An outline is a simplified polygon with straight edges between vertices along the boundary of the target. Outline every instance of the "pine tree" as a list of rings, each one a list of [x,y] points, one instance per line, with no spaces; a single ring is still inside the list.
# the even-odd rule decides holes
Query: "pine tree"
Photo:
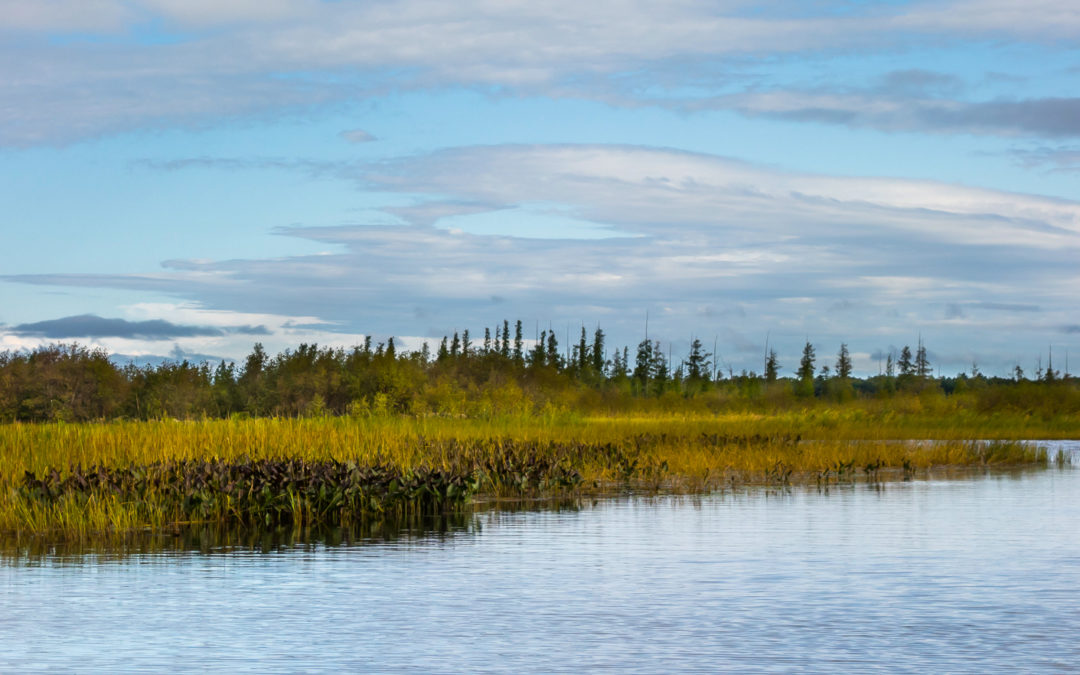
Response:
[[[450,357],[450,353],[448,347],[448,338],[444,336],[437,351],[436,362],[444,362]]]
[[[385,355],[390,359],[396,359],[396,352],[394,340],[392,336],[388,338]]]
[[[491,332],[489,327],[485,327],[485,332],[483,346],[483,353],[486,355],[491,352]]]
[[[689,382],[696,383],[702,382],[709,379],[711,362],[709,360],[711,355],[704,352],[702,342],[696,338],[691,341],[690,352],[685,362],[686,370],[686,378]]]
[[[510,349],[509,322],[504,319],[502,330],[502,343],[500,349],[500,354],[507,359],[510,357]]]
[[[842,380],[849,380],[852,374],[852,363],[846,343],[842,343],[838,356],[836,364],[836,376]]]
[[[523,327],[522,322],[520,319],[516,321],[515,328],[514,346],[513,357],[516,362],[520,364],[524,361],[523,344]]]
[[[814,346],[807,340],[804,347],[797,375],[800,381],[812,381],[814,376],[815,368],[815,359],[816,359]]]
[[[670,371],[668,362],[660,348],[660,344],[657,340],[653,347],[653,361],[652,368],[654,379],[654,388],[657,395],[663,394],[667,389],[670,376]]]
[[[469,329],[465,329],[462,334],[462,340],[461,351],[463,356],[468,357],[472,350],[472,343],[470,337]]]
[[[906,344],[901,351],[898,363],[900,375],[903,376],[913,374],[915,370],[911,350]]]
[[[1048,365],[1043,379],[1045,382],[1050,383],[1055,382],[1058,378],[1059,373],[1054,370],[1052,360],[1052,347],[1049,352]]]
[[[770,349],[765,366],[765,382],[772,383],[777,381],[779,368],[778,357],[774,349]]]
[[[461,344],[459,335],[455,330],[451,344],[450,351],[450,356],[454,358],[458,357],[460,353]]]
[[[575,350],[577,359],[577,366],[579,373],[585,373],[589,361],[589,356],[587,342],[587,336],[585,326],[582,324],[579,342]]]
[[[638,345],[634,370],[633,371],[633,378],[639,385],[643,391],[647,389],[649,383],[653,375],[652,370],[654,366],[653,346],[651,341],[645,339]]]
[[[915,359],[915,364],[916,374],[921,378],[927,378],[931,373],[931,365],[928,359],[927,352],[925,346],[920,337]]]
[[[546,341],[547,331],[543,330],[540,334],[536,343],[530,352],[528,359],[528,365],[531,367],[543,367],[546,363]]]
[[[557,339],[554,330],[550,330],[548,333],[547,342],[546,365],[553,366],[559,369],[559,356]]]
[[[594,334],[591,352],[591,364],[594,371],[599,374],[603,374],[605,369],[605,337],[604,333],[598,325]]]

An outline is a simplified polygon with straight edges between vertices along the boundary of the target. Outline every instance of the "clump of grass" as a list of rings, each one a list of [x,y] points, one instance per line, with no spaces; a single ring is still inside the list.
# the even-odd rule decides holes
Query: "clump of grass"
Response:
[[[19,492],[21,498],[49,505],[68,500],[83,504],[102,499],[118,499],[136,512],[163,511],[186,521],[231,521],[250,523],[308,525],[327,521],[348,522],[361,513],[407,509],[425,513],[441,511],[456,502],[461,502],[474,491],[477,477],[424,469],[401,471],[385,466],[361,467],[349,462],[309,462],[302,460],[264,460],[245,462],[183,460],[118,468],[98,466],[85,470],[76,466],[63,477],[55,470],[40,477],[27,471]]]

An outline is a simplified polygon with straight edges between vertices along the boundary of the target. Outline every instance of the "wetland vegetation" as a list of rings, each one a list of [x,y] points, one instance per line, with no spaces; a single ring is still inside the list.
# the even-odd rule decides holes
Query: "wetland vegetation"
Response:
[[[467,334],[444,340],[436,352],[400,353],[392,342],[345,351],[305,346],[269,358],[258,345],[243,365],[170,363],[154,367],[115,366],[103,352],[67,345],[0,355],[0,532],[16,537],[38,535],[71,539],[211,523],[277,527],[348,526],[368,520],[456,512],[480,501],[568,497],[633,491],[693,493],[752,483],[776,486],[913,478],[943,467],[1046,464],[1047,452],[1023,439],[1080,438],[1080,385],[1051,367],[1038,378],[931,377],[922,344],[913,358],[909,349],[879,377],[854,378],[843,346],[834,371],[817,371],[809,343],[795,378],[782,378],[771,353],[763,375],[721,373],[696,340],[688,357],[673,369],[654,343],[643,341],[631,366],[627,348],[608,360],[601,331],[561,355],[553,335],[545,334],[528,349],[507,322],[475,347]]]

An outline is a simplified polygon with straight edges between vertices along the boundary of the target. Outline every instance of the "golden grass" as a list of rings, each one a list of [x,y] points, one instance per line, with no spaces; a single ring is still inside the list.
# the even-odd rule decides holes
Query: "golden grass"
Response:
[[[934,466],[1045,463],[1045,453],[1017,443],[975,444],[970,439],[1080,438],[1080,425],[1068,418],[1050,422],[1012,416],[946,414],[855,407],[784,412],[772,415],[754,414],[583,417],[570,415],[477,420],[434,417],[328,417],[301,419],[254,419],[56,424],[9,424],[0,426],[0,532],[51,532],[77,539],[100,533],[171,527],[182,515],[148,501],[136,506],[114,495],[66,496],[48,503],[27,498],[20,490],[24,473],[66,472],[71,465],[125,467],[189,459],[251,460],[286,459],[351,461],[361,465],[388,465],[403,469],[460,469],[464,459],[477,459],[496,452],[508,441],[543,444],[582,476],[577,492],[601,492],[627,486],[689,492],[710,490],[733,482],[786,483],[849,480],[857,476],[873,480],[889,470],[911,474]],[[618,457],[597,450],[602,447],[616,448]],[[897,442],[935,438],[933,443]]]

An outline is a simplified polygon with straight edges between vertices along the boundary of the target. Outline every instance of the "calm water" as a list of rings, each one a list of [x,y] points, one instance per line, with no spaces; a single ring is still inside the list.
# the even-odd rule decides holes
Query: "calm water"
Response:
[[[257,535],[218,542],[212,533],[132,544],[146,552],[7,551],[0,560],[0,672],[153,670],[417,672],[829,672],[1060,672],[1080,669],[1080,467],[936,480],[783,492],[755,490],[698,498],[634,498],[609,500],[546,511],[490,512],[431,524],[441,531],[382,532],[361,540],[335,532],[305,543]]]

